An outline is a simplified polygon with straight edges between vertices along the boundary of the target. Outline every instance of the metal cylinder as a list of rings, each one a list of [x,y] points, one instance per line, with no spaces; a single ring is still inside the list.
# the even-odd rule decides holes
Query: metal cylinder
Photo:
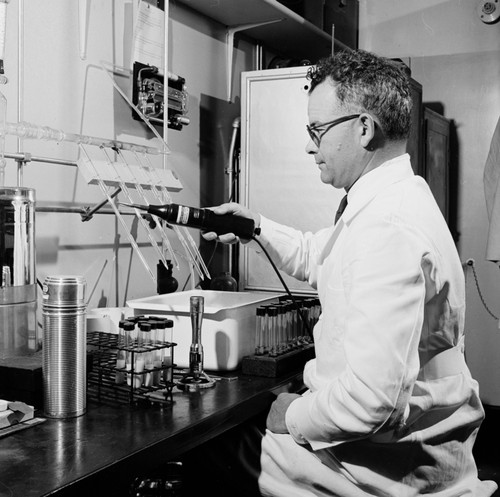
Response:
[[[18,187],[1,187],[0,192],[0,267],[1,271],[0,292],[0,359],[28,355],[41,349],[41,333],[38,329],[36,316],[37,302],[37,294],[35,270],[35,193],[33,189]]]
[[[43,315],[43,362],[44,412],[47,417],[58,418],[66,418],[80,416],[86,412],[86,312],[85,293],[86,283],[84,278],[80,276],[60,275],[62,276],[48,276],[45,280],[43,287],[42,311]]]

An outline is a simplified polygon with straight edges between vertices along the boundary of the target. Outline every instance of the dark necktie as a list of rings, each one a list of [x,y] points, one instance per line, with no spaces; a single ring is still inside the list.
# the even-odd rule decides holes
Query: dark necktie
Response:
[[[342,199],[340,202],[338,209],[335,216],[335,224],[337,224],[337,223],[345,209],[347,205],[347,193]]]

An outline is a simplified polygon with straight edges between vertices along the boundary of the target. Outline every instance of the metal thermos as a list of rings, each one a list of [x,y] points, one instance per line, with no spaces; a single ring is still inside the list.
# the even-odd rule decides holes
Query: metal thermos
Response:
[[[35,193],[33,189],[18,187],[1,187],[0,192],[0,267],[1,271],[0,290],[0,359],[12,357],[25,356],[37,351],[41,348],[41,333],[38,329],[36,316],[37,306],[37,293],[35,269],[35,236],[34,232],[35,204]]]
[[[86,413],[86,309],[85,296],[86,282],[84,278],[80,276],[60,275],[62,276],[48,276],[43,285],[43,299],[42,303],[43,319],[43,362],[44,412],[47,417],[58,418],[75,417]]]

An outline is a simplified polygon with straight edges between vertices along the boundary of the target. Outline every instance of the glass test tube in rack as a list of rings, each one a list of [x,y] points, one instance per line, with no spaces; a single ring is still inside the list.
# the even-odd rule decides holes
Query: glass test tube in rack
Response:
[[[255,356],[261,356],[276,357],[311,344],[311,339],[307,334],[302,318],[306,321],[311,331],[318,320],[321,309],[318,298],[308,298],[299,302],[302,319],[299,315],[299,312],[291,300],[283,300],[260,306],[256,309]]]

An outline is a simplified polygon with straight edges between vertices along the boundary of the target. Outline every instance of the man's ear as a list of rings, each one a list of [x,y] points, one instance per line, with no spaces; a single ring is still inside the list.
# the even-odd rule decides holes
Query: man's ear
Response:
[[[360,144],[364,148],[371,151],[375,149],[376,124],[372,116],[366,113],[360,114],[359,120],[361,124]]]

